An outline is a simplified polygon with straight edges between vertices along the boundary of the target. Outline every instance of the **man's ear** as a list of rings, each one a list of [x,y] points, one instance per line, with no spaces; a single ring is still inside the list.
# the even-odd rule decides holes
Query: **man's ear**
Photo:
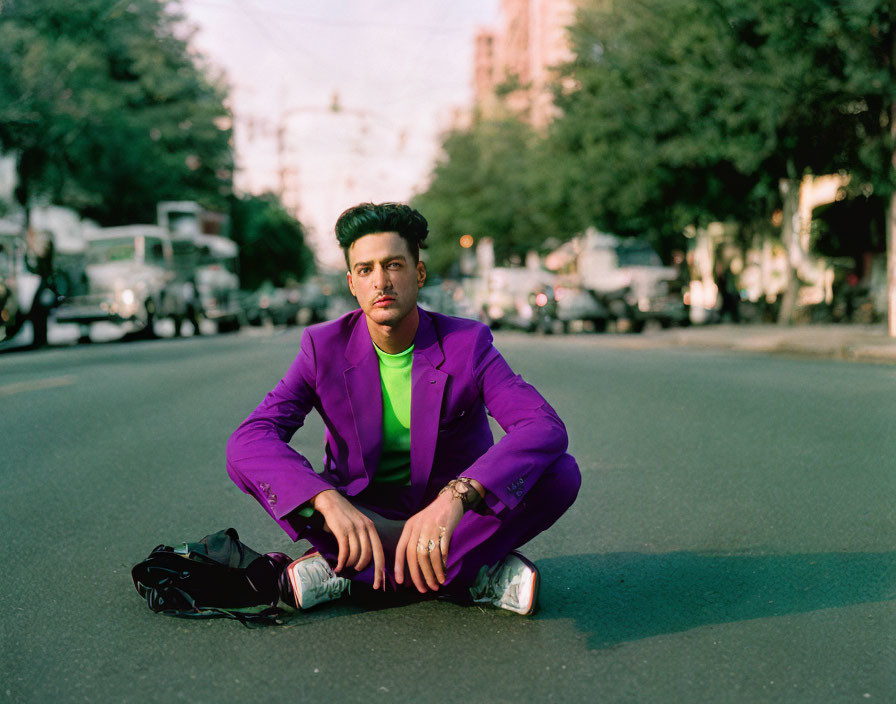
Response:
[[[418,288],[422,288],[425,282],[427,274],[426,270],[425,265],[422,261],[418,261],[416,269],[417,271],[417,278]]]
[[[350,291],[353,296],[357,298],[357,295],[354,289],[352,279],[351,272],[347,272],[346,275],[347,281]]]

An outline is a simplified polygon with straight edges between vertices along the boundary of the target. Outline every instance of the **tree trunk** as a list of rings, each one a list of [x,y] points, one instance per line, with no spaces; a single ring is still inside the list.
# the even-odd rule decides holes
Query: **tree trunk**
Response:
[[[801,258],[801,244],[799,238],[800,233],[799,222],[799,205],[800,183],[799,179],[782,179],[779,185],[783,201],[782,226],[782,241],[785,248],[788,263],[786,288],[783,294],[778,319],[778,324],[785,325],[791,324],[799,287],[797,268]]]
[[[890,197],[887,219],[886,236],[887,242],[887,307],[888,333],[890,337],[896,337],[896,241],[894,241],[894,233],[896,233],[896,191]]]
[[[16,178],[17,182],[14,191],[14,197],[21,207],[24,213],[24,231],[28,232],[31,222],[31,189],[32,177],[35,167],[35,160],[33,156],[33,152],[26,147],[17,154],[16,173]]]
[[[886,222],[887,274],[887,311],[888,331],[889,337],[896,337],[896,240],[896,190],[890,196]],[[896,34],[891,28],[890,35],[890,64],[889,68],[891,75],[896,71]],[[896,138],[896,102],[890,105],[890,134],[892,138]],[[891,162],[892,167],[896,167],[896,152],[894,152]]]

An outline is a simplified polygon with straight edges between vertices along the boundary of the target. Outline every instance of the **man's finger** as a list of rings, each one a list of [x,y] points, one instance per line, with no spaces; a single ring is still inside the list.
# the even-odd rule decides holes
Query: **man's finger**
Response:
[[[438,591],[438,584],[433,571],[431,555],[435,547],[435,541],[421,538],[420,548],[417,552],[418,562],[423,577],[428,587],[434,591]]]
[[[438,583],[440,585],[444,584],[445,578],[443,560],[439,543],[434,540],[434,548],[429,554],[429,560],[435,579]]]
[[[360,553],[358,537],[354,531],[348,533],[348,546],[349,548],[346,560],[346,565],[353,565],[357,563]]]
[[[358,532],[359,550],[360,554],[357,561],[354,565],[354,569],[359,572],[365,568],[369,564],[371,556],[371,549],[369,532],[365,529]]]
[[[404,579],[405,552],[409,541],[409,530],[406,523],[396,547],[394,571],[397,584],[404,584]]]
[[[449,531],[446,527],[439,526],[439,532],[440,530],[439,545],[442,567],[447,570],[447,562],[451,539],[454,530]]]
[[[419,533],[412,533],[406,552],[408,561],[408,568],[412,581],[417,589],[421,593],[426,593],[427,589],[424,581],[420,573],[419,562],[418,556],[420,547],[419,542]]]
[[[381,541],[375,527],[370,526],[368,530],[373,556],[375,574],[373,587],[376,591],[382,583],[384,591],[385,589],[385,556]]]
[[[348,551],[348,542],[344,533],[342,531],[334,533],[337,540],[338,546],[337,566],[333,569],[338,574],[344,566]]]

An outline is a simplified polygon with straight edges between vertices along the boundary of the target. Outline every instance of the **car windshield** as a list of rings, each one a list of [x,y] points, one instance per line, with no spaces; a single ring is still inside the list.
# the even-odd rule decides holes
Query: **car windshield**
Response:
[[[96,240],[88,243],[87,254],[87,260],[89,264],[97,264],[120,261],[130,261],[135,259],[135,254],[136,250],[134,238],[116,238],[114,239]]]
[[[620,267],[639,266],[661,266],[662,263],[659,257],[651,247],[645,243],[624,243],[617,247],[618,262]]]

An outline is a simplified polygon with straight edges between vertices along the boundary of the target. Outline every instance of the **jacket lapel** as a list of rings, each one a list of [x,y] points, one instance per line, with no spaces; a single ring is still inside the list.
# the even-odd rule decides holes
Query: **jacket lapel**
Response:
[[[360,455],[363,459],[363,469],[367,476],[368,482],[373,478],[379,463],[382,443],[382,394],[378,359],[366,323],[366,316],[360,315],[346,347],[345,357],[350,366],[344,370],[345,387],[350,402]]]
[[[430,476],[437,441],[442,402],[448,375],[437,368],[444,362],[444,356],[431,318],[426,312],[418,308],[419,324],[414,343],[412,374],[411,407],[411,475],[412,491],[415,503],[419,502]]]

